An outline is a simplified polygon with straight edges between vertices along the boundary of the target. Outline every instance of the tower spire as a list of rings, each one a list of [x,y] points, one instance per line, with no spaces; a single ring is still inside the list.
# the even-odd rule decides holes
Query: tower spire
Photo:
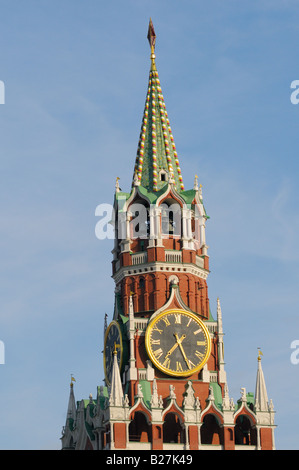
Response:
[[[261,359],[262,353],[259,348],[258,359],[258,368],[256,381],[255,400],[255,406],[257,411],[268,411],[268,405],[269,405],[267,392],[265,382],[264,376],[261,363]]]
[[[70,390],[69,400],[68,404],[67,417],[67,425],[71,425],[71,421],[72,422],[75,420],[76,416],[76,405],[73,387],[73,383],[75,380],[73,376],[74,375],[71,375]]]
[[[113,355],[113,366],[112,370],[111,387],[109,400],[110,406],[122,406],[123,404],[123,391],[120,374],[117,358],[116,345],[115,348]]]
[[[151,50],[151,67],[149,75],[148,88],[141,129],[137,152],[132,184],[136,185],[136,181],[149,192],[155,192],[160,190],[169,181],[173,181],[175,187],[177,191],[182,191],[184,188],[178,157],[163,96],[155,60],[155,54],[156,36],[152,21],[150,18],[148,33],[148,39]]]

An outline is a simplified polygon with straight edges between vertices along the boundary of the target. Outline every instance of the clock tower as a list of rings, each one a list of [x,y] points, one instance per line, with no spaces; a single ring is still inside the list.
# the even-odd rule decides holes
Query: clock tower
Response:
[[[222,317],[219,298],[215,303],[216,315],[212,313],[208,292],[209,258],[205,231],[208,218],[203,201],[202,189],[195,175],[193,188],[185,189],[178,156],[163,96],[156,64],[155,50],[156,36],[151,20],[147,34],[151,49],[149,78],[137,152],[130,191],[123,193],[116,179],[113,216],[114,236],[112,274],[115,284],[114,312],[109,323],[105,317],[103,363],[105,376],[104,385],[98,387],[96,398],[75,403],[72,382],[66,424],[63,430],[62,447],[70,449],[141,450],[254,449],[274,449],[274,412],[272,403],[268,398],[259,353],[255,395],[241,388],[241,397],[236,403],[230,398],[225,370]]]

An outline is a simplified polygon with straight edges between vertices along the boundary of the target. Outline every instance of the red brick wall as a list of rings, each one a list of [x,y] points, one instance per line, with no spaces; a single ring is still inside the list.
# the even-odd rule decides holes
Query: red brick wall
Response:
[[[121,294],[124,314],[128,316],[129,295],[133,294],[134,313],[137,314],[142,312],[143,314],[150,313],[162,307],[168,301],[170,294],[170,288],[169,277],[172,273],[170,266],[168,270],[150,273],[134,274],[123,279],[121,287]],[[199,314],[204,318],[208,319],[209,315],[209,306],[208,289],[206,281],[192,274],[176,272],[176,275],[179,279],[179,291],[183,301],[191,310]]]
[[[126,448],[126,424],[124,423],[115,423],[114,426],[114,442],[115,448],[121,449],[122,448]]]
[[[260,437],[261,449],[264,450],[272,450],[273,445],[272,438],[272,432],[271,428],[261,428],[260,431]]]

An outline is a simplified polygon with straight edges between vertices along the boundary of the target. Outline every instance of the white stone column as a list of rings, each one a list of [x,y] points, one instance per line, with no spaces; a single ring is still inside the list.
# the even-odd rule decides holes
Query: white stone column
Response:
[[[150,205],[150,213],[149,211],[150,219],[150,226],[149,243],[149,247],[151,247],[155,246],[156,233],[155,220],[155,209],[153,205]]]
[[[162,240],[161,229],[161,208],[155,208],[154,211],[155,228],[156,242],[156,246],[163,246]]]
[[[128,381],[129,380],[137,380],[137,370],[136,366],[135,349],[135,332],[134,317],[133,302],[132,295],[130,295],[129,302],[129,333],[130,351],[129,368],[127,372]]]

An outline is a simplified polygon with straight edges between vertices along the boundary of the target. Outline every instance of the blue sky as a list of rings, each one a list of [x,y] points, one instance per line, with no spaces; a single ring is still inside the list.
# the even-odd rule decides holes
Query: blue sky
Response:
[[[299,338],[298,168],[299,105],[290,103],[291,81],[299,79],[299,7],[296,1],[261,0],[257,1],[134,0],[107,2],[99,0],[25,0],[0,0],[0,79],[5,85],[5,104],[0,106],[1,217],[0,224],[1,283],[0,292],[0,340],[5,344],[5,364],[0,364],[0,449],[59,449],[61,432],[65,419],[71,373],[76,377],[75,394],[77,399],[86,398],[103,382],[102,355],[104,314],[112,315],[114,286],[111,278],[112,240],[97,240],[95,209],[101,203],[112,203],[116,177],[120,177],[121,189],[129,190],[133,171],[150,66],[147,27],[151,16],[157,33],[156,62],[186,188],[192,188],[195,173],[203,186],[205,207],[210,217],[206,231],[210,257],[209,294],[212,312],[216,313],[216,298],[220,297],[225,335],[225,357],[230,395],[237,401],[242,387],[254,392],[257,366],[257,347],[263,350],[263,367],[269,398],[273,399],[277,422],[276,443],[278,449],[299,449],[298,410],[299,365],[291,364],[291,342]]]

